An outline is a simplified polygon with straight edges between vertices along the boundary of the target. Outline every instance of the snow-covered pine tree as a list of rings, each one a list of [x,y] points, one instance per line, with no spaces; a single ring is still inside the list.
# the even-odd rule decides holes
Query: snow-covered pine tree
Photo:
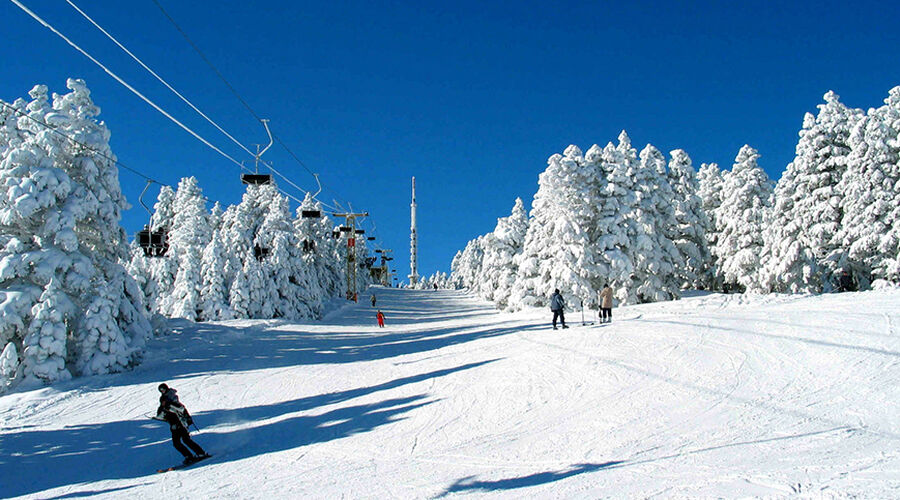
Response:
[[[203,251],[210,241],[212,232],[209,222],[205,199],[195,177],[181,178],[172,205],[173,213],[168,234],[169,249],[165,257],[177,266],[172,287],[169,293],[159,299],[160,311],[164,316],[196,320],[201,300],[201,289],[203,285],[203,270],[202,265]]]
[[[717,245],[718,235],[721,231],[720,224],[715,215],[717,209],[721,206],[723,195],[723,186],[730,171],[720,169],[717,163],[702,163],[697,175],[698,183],[698,195],[701,200],[701,205],[709,221],[709,226],[706,232],[708,247],[711,251],[711,270],[710,275],[711,281],[708,285],[709,290],[721,290],[724,283],[723,278],[719,270],[720,266],[717,255],[711,250]]]
[[[263,290],[262,318],[284,318],[293,319],[310,316],[309,309],[300,295],[301,290],[291,279],[300,258],[300,251],[294,232],[293,218],[288,198],[273,189],[265,191],[269,198],[262,202],[265,212],[254,241],[255,245],[269,250],[268,255],[260,259],[261,269],[267,281]]]
[[[343,285],[345,268],[342,257],[338,253],[338,240],[332,237],[333,224],[326,215],[316,218],[302,218],[302,211],[322,211],[321,203],[314,199],[309,192],[298,208],[293,223],[295,236],[299,253],[293,272],[292,279],[304,294],[303,302],[313,317],[319,317],[323,310],[323,300],[342,295],[341,290]]]
[[[204,321],[224,320],[232,319],[234,315],[229,305],[228,292],[225,281],[224,269],[225,259],[225,250],[219,231],[215,231],[210,242],[203,251],[201,265],[202,279],[199,308],[199,320]]]
[[[849,140],[851,129],[862,117],[862,111],[845,107],[833,91],[824,95],[825,104],[820,104],[817,116],[805,115],[794,159],[787,167],[776,192],[777,199],[773,214],[771,243],[772,251],[766,258],[787,272],[767,272],[770,281],[774,280],[772,288],[777,291],[822,291],[831,289],[833,275],[846,261],[846,251],[842,246],[837,234],[842,222],[841,181],[845,172],[850,151]]]
[[[484,271],[483,282],[491,294],[481,293],[484,297],[494,301],[498,308],[503,309],[507,307],[509,296],[517,275],[516,258],[522,251],[528,226],[528,217],[521,199],[517,198],[510,215],[499,219],[490,239],[485,242]],[[442,283],[438,285],[443,287]]]
[[[463,287],[477,292],[477,288],[481,274],[484,256],[484,247],[483,249],[484,236],[482,235],[468,242],[466,246],[454,261],[452,266],[453,272],[456,276],[455,280]]]
[[[256,245],[257,233],[266,213],[264,202],[272,197],[276,191],[274,185],[248,185],[240,204],[227,207],[223,216],[222,229],[223,244],[228,251],[224,268],[225,282],[229,292],[229,304],[236,318],[258,318],[262,307],[258,301],[264,297],[260,289],[265,286],[259,267],[259,260],[264,259],[263,252],[270,249]]]
[[[710,225],[709,220],[702,207],[702,202],[697,194],[699,186],[691,160],[687,153],[679,148],[670,152],[671,157],[668,170],[669,182],[675,194],[675,214],[677,226],[671,238],[681,254],[681,267],[675,270],[683,288],[707,288],[713,280],[712,260],[708,246],[706,232]]]
[[[594,183],[599,201],[591,238],[593,251],[592,259],[596,266],[591,296],[584,301],[585,306],[596,306],[598,299],[597,294],[606,283],[612,288],[619,301],[633,303],[638,301],[637,292],[634,286],[634,254],[638,236],[637,225],[633,218],[637,204],[637,196],[634,175],[639,166],[637,155],[624,129],[618,137],[618,147],[609,142],[605,148],[591,147],[586,156],[588,162],[598,165],[600,174]]]
[[[509,300],[510,309],[545,305],[554,289],[559,288],[571,306],[583,300],[587,305],[596,300],[595,293],[598,281],[602,280],[603,269],[595,262],[596,250],[592,236],[596,232],[597,210],[601,202],[599,198],[601,191],[597,186],[600,176],[600,160],[587,161],[578,146],[570,145],[562,155],[556,154],[549,158],[548,167],[539,177],[539,188],[534,198],[531,219],[522,252],[518,259],[519,274]]]
[[[0,381],[0,389],[21,379],[48,382],[68,378],[72,375],[106,373],[129,367],[140,360],[142,347],[151,327],[143,314],[140,293],[120,263],[126,255],[125,234],[119,225],[121,210],[128,207],[119,186],[115,160],[109,147],[109,130],[95,118],[100,111],[90,98],[90,92],[82,80],[68,79],[69,93],[48,99],[46,86],[38,85],[30,93],[32,99],[16,123],[19,129],[17,145],[7,146],[0,165],[0,245],[0,301],[3,305],[0,323],[5,380]],[[16,380],[7,380],[11,373]]]
[[[759,283],[760,257],[763,251],[763,232],[766,226],[772,195],[772,183],[757,162],[759,155],[757,151],[748,145],[744,145],[735,159],[735,163],[723,186],[723,198],[720,206],[715,213],[716,220],[720,221],[721,229],[715,249],[726,284],[750,291],[764,291]]]
[[[842,180],[842,204],[843,214],[839,236],[843,248],[849,252],[847,264],[862,288],[867,288],[872,280],[884,279],[896,282],[900,279],[900,86],[892,88],[884,106],[870,111],[853,129],[849,138],[850,153],[846,172]]]
[[[634,272],[632,282],[629,286],[639,302],[667,300],[680,296],[679,283],[675,274],[675,270],[681,257],[680,253],[667,235],[676,224],[673,202],[674,195],[666,177],[665,159],[662,153],[649,143],[640,153],[640,160],[632,174],[634,180],[636,199],[636,206],[630,216],[635,225],[636,235],[633,239],[633,248]]]

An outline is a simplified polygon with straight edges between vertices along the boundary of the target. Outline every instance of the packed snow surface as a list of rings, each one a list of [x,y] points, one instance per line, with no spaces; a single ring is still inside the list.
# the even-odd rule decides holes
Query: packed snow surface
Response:
[[[758,296],[695,294],[679,301],[615,308],[612,324],[581,326],[580,310],[567,313],[571,329],[552,331],[545,309],[506,314],[462,292],[373,288],[388,326],[379,330],[368,296],[314,323],[239,320],[217,323],[172,322],[172,335],[150,342],[144,363],[132,372],[80,379],[0,396],[0,497],[252,498],[448,498],[465,496],[561,498],[708,497],[778,496],[900,498],[900,290],[813,296]],[[180,463],[166,426],[146,418],[156,409],[160,381],[174,386],[201,429],[193,438],[215,457],[188,469],[157,475],[156,469]]]

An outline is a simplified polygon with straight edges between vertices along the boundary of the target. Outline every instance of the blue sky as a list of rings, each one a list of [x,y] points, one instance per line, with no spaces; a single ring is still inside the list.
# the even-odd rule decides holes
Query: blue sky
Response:
[[[394,249],[399,276],[408,274],[410,176],[417,176],[420,275],[448,269],[453,256],[469,239],[492,230],[498,217],[507,216],[517,195],[529,205],[547,158],[573,142],[585,150],[593,143],[606,144],[625,128],[638,148],[650,142],[664,151],[685,148],[695,163],[715,162],[728,167],[745,142],[760,150],[762,167],[776,180],[791,159],[804,112],[814,112],[826,90],[835,90],[845,104],[863,109],[879,106],[890,88],[900,84],[900,6],[893,2],[631,2],[248,2],[244,1],[190,2],[158,0],[208,57],[309,169],[320,174],[326,188],[320,197],[371,212],[380,247]],[[11,101],[39,82],[64,93],[66,77],[85,78],[112,134],[112,147],[121,162],[161,182],[175,185],[182,176],[196,176],[209,199],[236,204],[242,192],[238,168],[167,120],[14,5],[5,1],[0,7],[5,29],[0,54],[0,98]],[[72,0],[243,144],[265,143],[265,130],[225,87],[151,1]],[[104,37],[64,1],[21,0],[28,6],[190,127],[239,160],[253,160],[204,121]],[[315,179],[277,143],[264,157],[302,188],[315,190]],[[126,213],[122,224],[133,234],[148,217],[137,201],[145,181],[123,170],[119,178],[133,209]],[[282,182],[280,186],[298,198],[303,195]]]

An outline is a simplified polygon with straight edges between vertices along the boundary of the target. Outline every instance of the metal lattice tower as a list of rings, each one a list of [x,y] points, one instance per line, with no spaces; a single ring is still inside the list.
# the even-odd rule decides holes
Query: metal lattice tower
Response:
[[[344,217],[346,222],[344,227],[348,228],[347,249],[346,255],[347,257],[347,271],[346,275],[347,281],[347,299],[357,301],[357,270],[358,268],[356,256],[356,218],[369,216],[367,211],[362,213],[334,213],[334,217]]]

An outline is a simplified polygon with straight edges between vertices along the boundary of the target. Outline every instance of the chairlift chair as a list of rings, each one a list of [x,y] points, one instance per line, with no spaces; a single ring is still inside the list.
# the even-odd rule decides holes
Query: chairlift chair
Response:
[[[365,234],[365,230],[363,229],[356,229],[355,232],[355,234],[360,235]]]
[[[243,184],[248,185],[264,185],[272,183],[272,176],[268,174],[261,174],[256,173],[252,174],[241,174],[241,180]]]
[[[254,257],[259,261],[261,261],[269,255],[270,251],[268,248],[262,247],[258,244],[254,246]]]
[[[152,230],[150,224],[146,224],[143,229],[137,233],[137,240],[146,257],[160,257],[165,255],[169,247],[167,229],[161,228],[155,231]],[[139,202],[145,208],[152,222],[152,213],[149,208],[142,199],[147,190],[154,181],[149,179],[139,198]]]
[[[321,211],[319,210],[302,210],[301,213],[301,217],[304,218],[321,218]]]
[[[370,236],[366,239],[369,241],[373,241],[377,238],[373,236]]]

